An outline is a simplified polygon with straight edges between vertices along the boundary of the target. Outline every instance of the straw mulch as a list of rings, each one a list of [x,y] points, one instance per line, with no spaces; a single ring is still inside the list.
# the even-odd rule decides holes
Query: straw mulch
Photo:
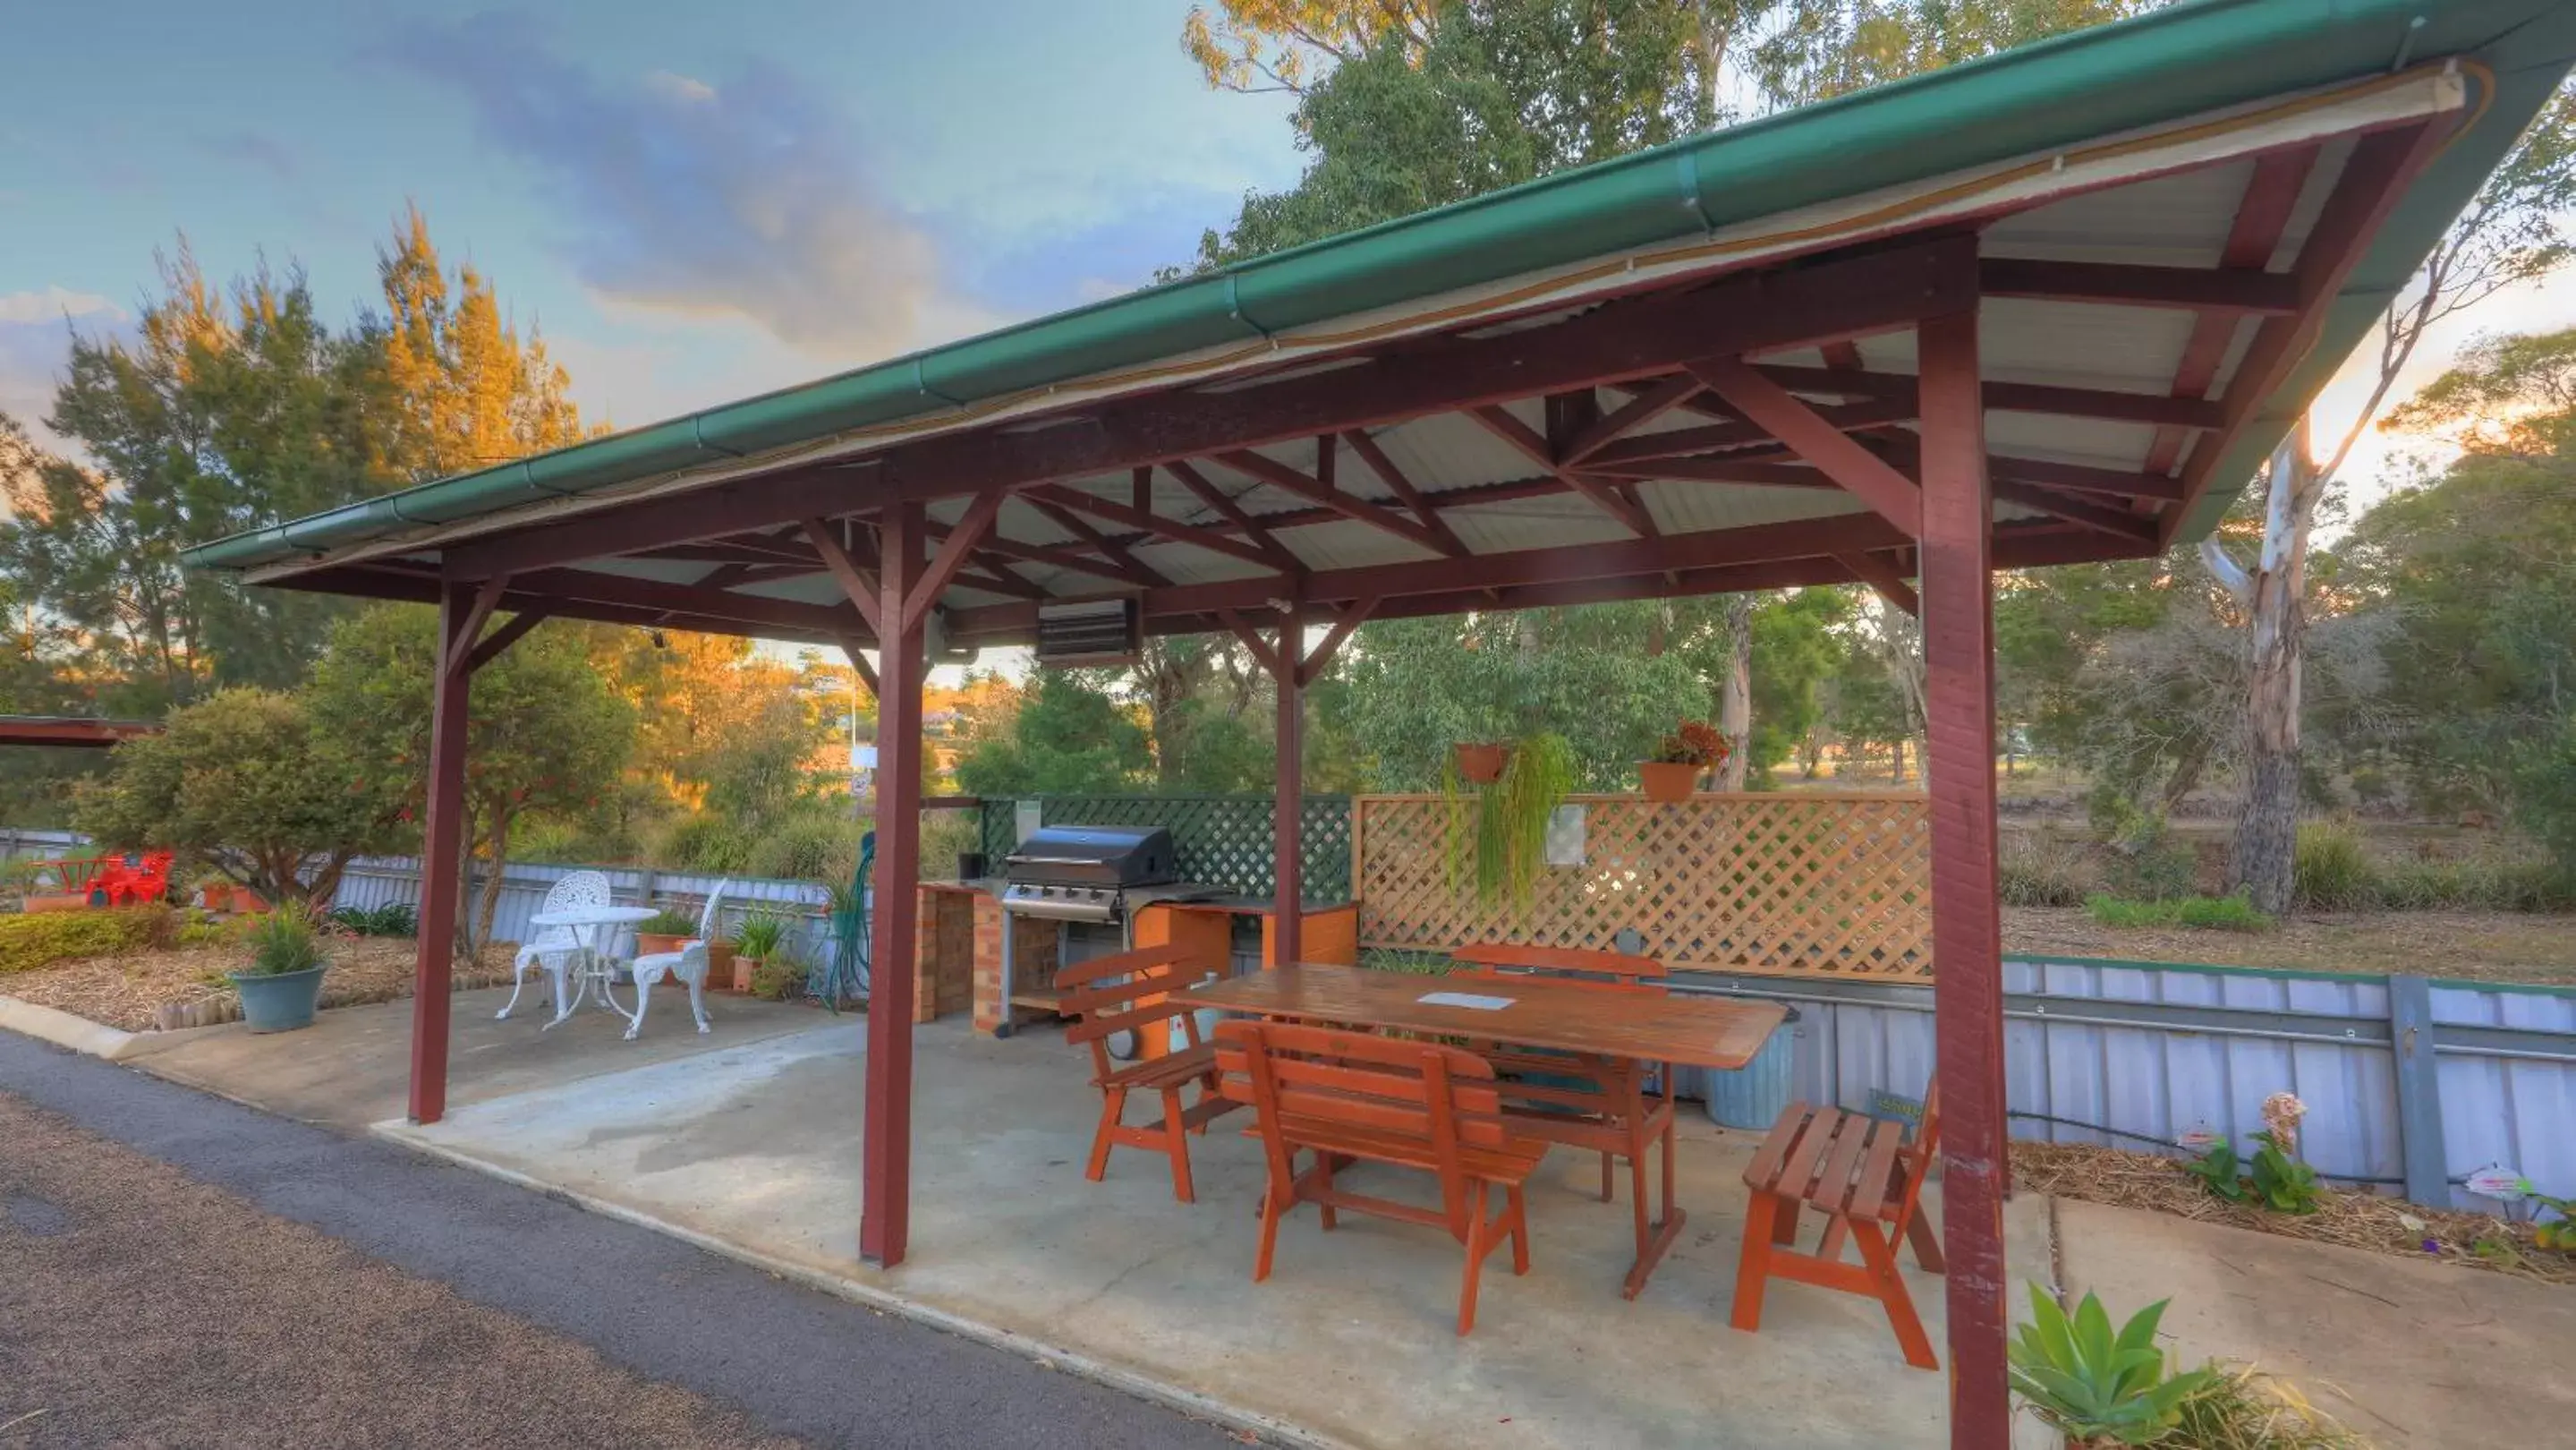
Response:
[[[57,964],[0,978],[0,992],[128,1031],[153,1031],[160,1007],[190,1004],[234,994],[224,974],[243,965],[244,951],[239,945],[217,944],[191,947],[152,949]],[[413,940],[400,938],[345,938],[332,941],[321,1006],[328,1008],[396,1000],[411,996],[415,949]],[[488,944],[475,964],[456,963],[453,974],[457,990],[509,983],[514,944]]]
[[[2434,1210],[2358,1189],[2331,1191],[2316,1214],[2293,1215],[2218,1199],[2173,1158],[2091,1145],[2014,1142],[2010,1155],[2016,1188],[2116,1206],[2152,1210],[2234,1227],[2413,1258],[2430,1258],[2549,1283],[2576,1285],[2576,1256],[2537,1247],[2530,1226],[2483,1214]]]

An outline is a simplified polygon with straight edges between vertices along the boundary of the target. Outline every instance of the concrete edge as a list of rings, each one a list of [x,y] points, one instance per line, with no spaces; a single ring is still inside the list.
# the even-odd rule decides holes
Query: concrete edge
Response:
[[[0,1027],[67,1049],[115,1062],[132,1052],[142,1037],[138,1034],[98,1023],[72,1013],[0,994]]]
[[[405,1149],[575,1206],[589,1212],[651,1230],[787,1280],[1019,1356],[1219,1426],[1289,1450],[1360,1450],[1364,1447],[1003,1328],[946,1311],[865,1282],[782,1259],[607,1199],[571,1190],[418,1137],[408,1121],[396,1119],[370,1125],[369,1134]]]

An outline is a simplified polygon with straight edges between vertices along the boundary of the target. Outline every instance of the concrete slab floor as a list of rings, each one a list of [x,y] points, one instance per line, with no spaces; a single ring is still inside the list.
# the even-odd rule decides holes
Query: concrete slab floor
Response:
[[[145,1071],[295,1119],[354,1130],[407,1111],[412,1002],[408,1000],[324,1010],[311,1028],[280,1034],[252,1034],[240,1023],[141,1035],[120,1061]],[[510,1021],[493,1017],[509,999],[508,988],[459,992],[452,1001],[449,1103],[456,1105],[567,1083],[643,1064],[671,1060],[830,1024],[838,1020],[816,1009],[725,994],[708,998],[712,1033],[697,1034],[682,993],[662,990],[637,1041],[623,1042],[624,1020],[585,1005],[571,1020],[547,1032],[539,1030],[551,1014],[533,986]]]
[[[468,1105],[429,1129],[388,1122],[378,1131],[583,1197],[778,1264],[1046,1344],[1354,1446],[1946,1446],[1946,1375],[1907,1368],[1875,1301],[1775,1281],[1759,1335],[1727,1326],[1744,1196],[1739,1173],[1758,1135],[1721,1131],[1694,1114],[1682,1129],[1680,1193],[1690,1224],[1638,1302],[1618,1295],[1632,1248],[1628,1203],[1597,1201],[1597,1159],[1559,1149],[1530,1190],[1534,1270],[1516,1279],[1500,1255],[1487,1272],[1475,1335],[1453,1335],[1461,1249],[1437,1231],[1347,1215],[1329,1237],[1304,1207],[1285,1226],[1272,1281],[1249,1282],[1263,1165],[1238,1112],[1192,1143],[1199,1203],[1177,1204],[1161,1157],[1120,1149],[1101,1185],[1080,1176],[1098,1106],[1082,1057],[1049,1031],[996,1042],[946,1022],[918,1030],[911,1259],[887,1273],[855,1260],[863,1024],[851,1023]],[[2045,1201],[2024,1198],[2007,1215],[2016,1276],[2049,1275]],[[1936,1344],[1943,1335],[1942,1281],[1914,1271],[1907,1279]],[[1411,1176],[1361,1168],[1366,1188],[1419,1198],[1426,1184]]]
[[[2161,1325],[2183,1363],[2218,1357],[2252,1364],[2296,1383],[2312,1402],[2384,1447],[2561,1446],[2576,1438],[2576,1383],[2566,1371],[2566,1346],[2576,1342],[2576,1292],[2500,1275],[2073,1200],[2060,1200],[2058,1229],[2070,1296],[2096,1291],[2116,1317],[2170,1297]]]

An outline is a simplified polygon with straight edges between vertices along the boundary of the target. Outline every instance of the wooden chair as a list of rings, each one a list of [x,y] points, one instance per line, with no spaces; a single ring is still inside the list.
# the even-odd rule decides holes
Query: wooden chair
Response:
[[[1483,1262],[1507,1237],[1515,1276],[1529,1272],[1524,1186],[1548,1145],[1507,1133],[1489,1065],[1464,1049],[1320,1027],[1237,1020],[1217,1025],[1217,1055],[1229,1093],[1253,1103],[1269,1171],[1253,1278],[1258,1283],[1270,1275],[1280,1221],[1300,1201],[1318,1204],[1321,1226],[1330,1232],[1341,1208],[1445,1229],[1466,1247],[1456,1333],[1473,1330]],[[1436,1209],[1348,1191],[1334,1183],[1336,1170],[1362,1160],[1431,1172],[1439,1182],[1442,1203]],[[1314,1164],[1299,1173],[1295,1162],[1300,1151],[1313,1151]],[[1503,1195],[1502,1212],[1490,1212],[1497,1187]]]
[[[1775,1276],[1876,1298],[1882,1302],[1909,1365],[1937,1370],[1938,1363],[1896,1265],[1897,1242],[1910,1242],[1921,1268],[1937,1274],[1946,1269],[1938,1242],[1920,1208],[1920,1194],[1939,1145],[1938,1085],[1927,1091],[1920,1125],[1909,1142],[1901,1125],[1841,1111],[1794,1104],[1777,1121],[1744,1175],[1751,1192],[1731,1321],[1738,1330],[1758,1331],[1766,1281]],[[1828,1217],[1821,1243],[1814,1255],[1793,1250],[1803,1208],[1817,1208]],[[1846,1236],[1859,1249],[1860,1265],[1844,1262],[1840,1253]]]
[[[1086,1166],[1086,1179],[1102,1181],[1113,1145],[1137,1147],[1164,1154],[1170,1161],[1176,1199],[1187,1204],[1195,1201],[1186,1135],[1240,1104],[1221,1093],[1214,1046],[1201,1040],[1196,1012],[1178,996],[1216,968],[1213,962],[1186,948],[1166,945],[1142,948],[1061,968],[1053,979],[1061,994],[1057,1010],[1076,1021],[1067,1031],[1068,1041],[1090,1045],[1094,1067],[1093,1084],[1104,1094],[1104,1108]],[[1122,1122],[1129,1093],[1155,1093],[1163,1107],[1159,1122],[1133,1127]],[[1163,1024],[1179,1019],[1187,1045],[1156,1056],[1145,1046],[1151,1033],[1169,1033]],[[1122,1031],[1134,1033],[1145,1053],[1123,1065],[1111,1057],[1107,1039]],[[1196,1083],[1197,1101],[1184,1106],[1182,1092]]]
[[[1470,1042],[1496,1068],[1506,1116],[1514,1132],[1600,1155],[1602,1202],[1614,1200],[1614,1160],[1629,1162],[1637,1257],[1624,1286],[1625,1297],[1636,1297],[1682,1222],[1674,1197],[1675,1103],[1670,1072],[1664,1074],[1659,1094],[1644,1091],[1649,1064],[1597,1055],[1539,1054],[1500,1043]],[[1652,958],[1616,953],[1477,943],[1457,950],[1452,959],[1470,964],[1449,972],[1448,980],[1507,987],[1515,975],[1542,975],[1598,992],[1663,996],[1667,968]],[[1657,1143],[1662,1151],[1661,1216],[1650,1218],[1646,1159]]]

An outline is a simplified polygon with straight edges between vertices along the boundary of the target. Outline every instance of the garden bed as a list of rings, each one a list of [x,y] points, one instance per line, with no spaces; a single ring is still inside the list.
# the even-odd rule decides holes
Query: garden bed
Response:
[[[2429,976],[2576,986],[2576,915],[2462,911],[2388,911],[2304,913],[2257,933],[2172,927],[2131,928],[2102,926],[2080,908],[2006,907],[2003,912],[2006,952],[2025,957],[2059,956],[2368,973],[2398,972]]]
[[[2576,1285],[2576,1256],[2540,1248],[2533,1242],[2531,1225],[2484,1214],[2435,1210],[2357,1188],[2330,1192],[2315,1214],[2297,1215],[2219,1199],[2171,1157],[2099,1146],[2015,1141],[2011,1147],[2011,1174],[2015,1189],[2124,1207],[2154,1211],[2266,1233],[2335,1244],[2414,1259],[2427,1258],[2555,1284]]]
[[[201,1009],[201,1004],[230,1000],[235,995],[224,974],[243,964],[244,948],[230,943],[140,950],[61,963],[0,976],[0,993],[129,1031],[149,1031],[159,1026],[164,1008]],[[416,944],[405,938],[363,938],[333,941],[321,1005],[330,1008],[395,1000],[411,995]],[[497,943],[486,946],[476,964],[454,966],[454,981],[458,990],[509,983],[515,944]]]

